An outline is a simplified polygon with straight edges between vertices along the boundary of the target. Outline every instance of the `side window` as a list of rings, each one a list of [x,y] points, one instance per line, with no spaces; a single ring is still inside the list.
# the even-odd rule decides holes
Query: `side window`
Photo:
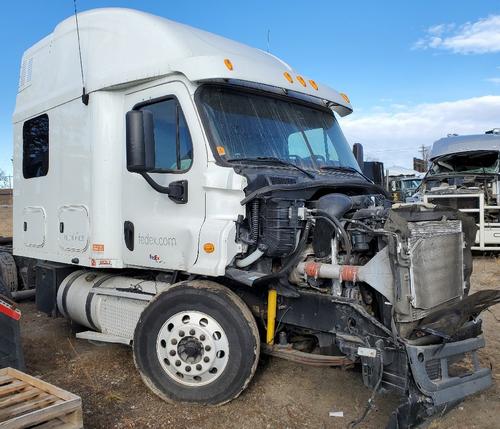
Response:
[[[23,175],[25,179],[46,176],[49,168],[49,119],[47,113],[26,121],[23,125]]]
[[[192,143],[189,131],[183,114],[180,105],[176,99],[168,99],[154,103],[149,104],[140,108],[140,110],[147,110],[153,113],[155,144],[155,169],[159,171],[185,171],[189,169],[192,163],[193,153]]]

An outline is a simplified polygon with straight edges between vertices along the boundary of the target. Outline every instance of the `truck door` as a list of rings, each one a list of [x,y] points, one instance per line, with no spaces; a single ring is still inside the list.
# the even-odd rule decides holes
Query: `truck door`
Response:
[[[155,172],[147,174],[159,185],[164,187],[183,180],[187,181],[187,200],[184,204],[170,199],[168,195],[161,193],[153,188],[141,174],[129,172],[124,164],[122,196],[123,230],[123,260],[126,265],[159,269],[187,270],[195,263],[198,254],[200,230],[205,218],[205,195],[203,187],[203,174],[207,165],[207,153],[194,105],[186,87],[180,82],[172,82],[127,95],[126,100],[125,111],[136,109],[148,110],[153,113],[155,149]]]

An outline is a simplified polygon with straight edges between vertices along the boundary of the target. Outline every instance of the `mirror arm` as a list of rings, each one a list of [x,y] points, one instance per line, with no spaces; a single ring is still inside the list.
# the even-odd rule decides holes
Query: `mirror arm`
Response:
[[[145,172],[139,173],[153,189],[160,193],[169,195],[171,191],[169,187],[167,185],[166,187],[159,184],[147,173]]]
[[[188,202],[188,180],[182,180],[171,182],[169,186],[163,186],[159,184],[146,172],[139,173],[153,189],[160,193],[168,195],[171,200],[178,204],[184,204]]]

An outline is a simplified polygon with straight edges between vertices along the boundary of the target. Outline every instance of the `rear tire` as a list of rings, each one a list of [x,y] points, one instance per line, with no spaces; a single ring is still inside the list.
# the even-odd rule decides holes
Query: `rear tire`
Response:
[[[9,292],[18,291],[18,277],[16,264],[13,256],[9,253],[0,251],[0,278],[3,282],[6,288]]]
[[[216,283],[208,281],[190,281],[176,284],[156,297],[143,311],[135,331],[134,340],[134,360],[145,384],[156,394],[166,401],[193,402],[214,405],[220,405],[237,397],[246,387],[254,375],[258,362],[260,350],[259,334],[255,320],[245,303],[232,291]]]
[[[9,299],[12,299],[12,296],[10,291],[7,287],[3,281],[1,277],[0,278],[0,296],[3,296]]]

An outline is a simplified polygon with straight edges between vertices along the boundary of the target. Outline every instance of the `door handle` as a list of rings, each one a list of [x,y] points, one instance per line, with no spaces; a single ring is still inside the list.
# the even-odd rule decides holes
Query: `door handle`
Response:
[[[129,221],[125,221],[124,224],[124,238],[126,246],[128,250],[133,251],[134,249],[134,225],[133,223]]]

